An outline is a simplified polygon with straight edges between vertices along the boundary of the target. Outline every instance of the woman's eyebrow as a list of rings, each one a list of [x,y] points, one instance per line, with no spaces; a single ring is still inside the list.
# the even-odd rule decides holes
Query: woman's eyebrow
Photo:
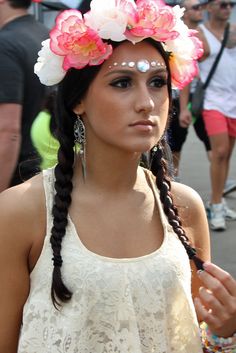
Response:
[[[132,69],[122,69],[114,70],[107,72],[104,76],[106,77],[115,74],[124,74],[128,75],[133,76],[136,74],[140,74],[140,71],[130,68]],[[150,70],[144,73],[148,74],[146,73],[153,75],[163,73],[167,73],[167,72],[166,68],[164,68],[160,67],[160,68],[154,70]],[[143,74],[142,72],[141,74]]]

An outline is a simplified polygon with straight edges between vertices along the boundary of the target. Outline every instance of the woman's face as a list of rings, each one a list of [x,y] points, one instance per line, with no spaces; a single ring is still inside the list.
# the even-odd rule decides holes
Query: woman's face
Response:
[[[167,72],[164,61],[160,53],[150,44],[146,42],[141,42],[135,45],[128,42],[124,42],[114,50],[112,55],[102,66],[98,74],[90,86],[85,96],[80,103],[75,107],[74,111],[82,117],[86,128],[87,147],[92,141],[92,145],[96,147],[100,144],[130,152],[144,152],[150,150],[158,141],[163,134],[167,121],[169,102],[167,83]],[[121,63],[139,62],[141,60],[146,60],[150,63],[154,61],[162,64],[155,67],[151,67],[148,71],[144,72],[139,71],[136,67],[121,66]]]

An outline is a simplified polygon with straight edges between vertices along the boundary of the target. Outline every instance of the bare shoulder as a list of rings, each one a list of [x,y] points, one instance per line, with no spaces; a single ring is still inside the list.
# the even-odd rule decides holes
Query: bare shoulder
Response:
[[[206,253],[209,252],[209,233],[208,224],[205,210],[203,202],[199,194],[194,190],[188,186],[181,183],[171,182],[172,192],[174,203],[178,209],[179,214],[181,218],[182,224],[189,238],[194,246],[198,248],[206,247]]]
[[[204,207],[203,203],[200,196],[196,191],[189,187],[180,183],[176,183],[172,182],[172,191],[174,202],[178,209],[182,224],[188,238],[193,246],[197,252],[197,256],[199,257],[204,261],[209,261],[211,256],[210,253],[210,240],[208,224]],[[193,297],[198,296],[199,292],[199,288],[202,284],[197,276],[196,267],[190,262],[192,270],[192,293]]]
[[[1,237],[6,238],[10,241],[13,237],[16,241],[18,239],[22,241],[27,240],[30,244],[30,239],[35,230],[45,222],[45,199],[43,185],[42,175],[39,174],[26,182],[6,190],[0,194],[0,221]]]
[[[202,41],[203,47],[203,51],[204,51],[203,55],[200,59],[199,61],[203,61],[205,59],[209,56],[210,50],[207,40],[201,27],[199,25],[196,30],[197,30],[197,34],[198,38]]]
[[[204,208],[202,200],[200,196],[195,190],[188,186],[184,184],[176,182],[171,182],[171,188],[175,204],[178,208],[182,210],[183,216],[186,214],[186,216],[192,213],[198,212],[200,211],[201,212]],[[187,227],[188,223],[187,219],[185,219]]]
[[[198,38],[201,39],[201,40],[205,38],[204,33],[201,27],[199,25],[196,29]]]
[[[0,281],[1,285],[0,298],[0,352],[16,352],[22,319],[23,308],[28,296],[30,288],[30,272],[37,259],[36,253],[40,252],[44,234],[44,228],[46,223],[45,216],[45,200],[43,188],[42,176],[39,175],[18,186],[8,189],[0,194]]]

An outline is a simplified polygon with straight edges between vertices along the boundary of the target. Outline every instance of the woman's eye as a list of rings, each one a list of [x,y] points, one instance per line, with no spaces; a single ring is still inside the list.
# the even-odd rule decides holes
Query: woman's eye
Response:
[[[163,77],[156,77],[152,79],[149,84],[151,85],[149,86],[156,88],[160,88],[167,84],[167,79]]]
[[[113,81],[112,81],[110,85],[114,87],[123,88],[127,88],[131,86],[131,79],[127,78],[120,78],[122,79],[117,79]]]

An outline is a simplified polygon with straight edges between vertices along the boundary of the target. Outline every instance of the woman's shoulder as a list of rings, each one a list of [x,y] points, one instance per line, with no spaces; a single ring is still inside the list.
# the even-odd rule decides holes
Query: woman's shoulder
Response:
[[[195,190],[188,186],[181,183],[173,182],[171,184],[172,188],[171,189],[174,203],[178,210],[178,212],[181,218],[182,224],[190,236],[191,240],[195,243],[201,241],[199,233],[204,233],[207,237],[208,231],[208,224],[204,205],[202,200],[199,194]]]
[[[184,184],[172,181],[171,182],[171,191],[173,199],[174,204],[177,208],[182,220],[183,226],[187,227],[191,226],[192,227],[197,216],[205,218],[206,216],[204,205],[202,200],[199,194],[195,190],[188,186]],[[148,172],[154,183],[155,181],[155,176],[149,171]]]
[[[18,211],[24,213],[26,209],[20,206],[24,204],[25,207],[29,208],[28,211],[33,210],[43,200],[44,196],[43,177],[41,173],[20,184],[7,189],[0,194],[0,205],[3,206],[3,203],[7,208],[9,205],[9,211]]]
[[[201,198],[197,191],[186,185],[178,182],[171,182],[171,191],[173,196],[173,200],[179,211],[185,216],[187,222],[187,218],[190,219],[189,217],[193,216],[197,214],[202,214],[202,211],[203,212],[205,216],[205,211],[202,199]]]
[[[37,234],[45,224],[46,220],[45,219],[45,198],[42,174],[40,174],[19,185],[10,188],[4,191],[0,195],[0,231],[1,237],[7,238],[10,240],[11,238],[29,241],[33,241],[32,234]]]
[[[173,203],[177,208],[181,221],[181,223],[187,235],[193,246],[200,250],[199,251],[200,256],[204,259],[209,259],[209,230],[208,223],[204,206],[203,202],[199,194],[195,190],[188,186],[181,183],[171,181],[171,192],[173,199]],[[156,176],[152,175],[154,181]]]
[[[182,183],[172,181],[171,184],[171,189],[175,203],[181,206],[182,205],[183,206],[190,207],[190,210],[193,209],[200,207],[203,203],[201,198],[198,192],[192,188]]]

